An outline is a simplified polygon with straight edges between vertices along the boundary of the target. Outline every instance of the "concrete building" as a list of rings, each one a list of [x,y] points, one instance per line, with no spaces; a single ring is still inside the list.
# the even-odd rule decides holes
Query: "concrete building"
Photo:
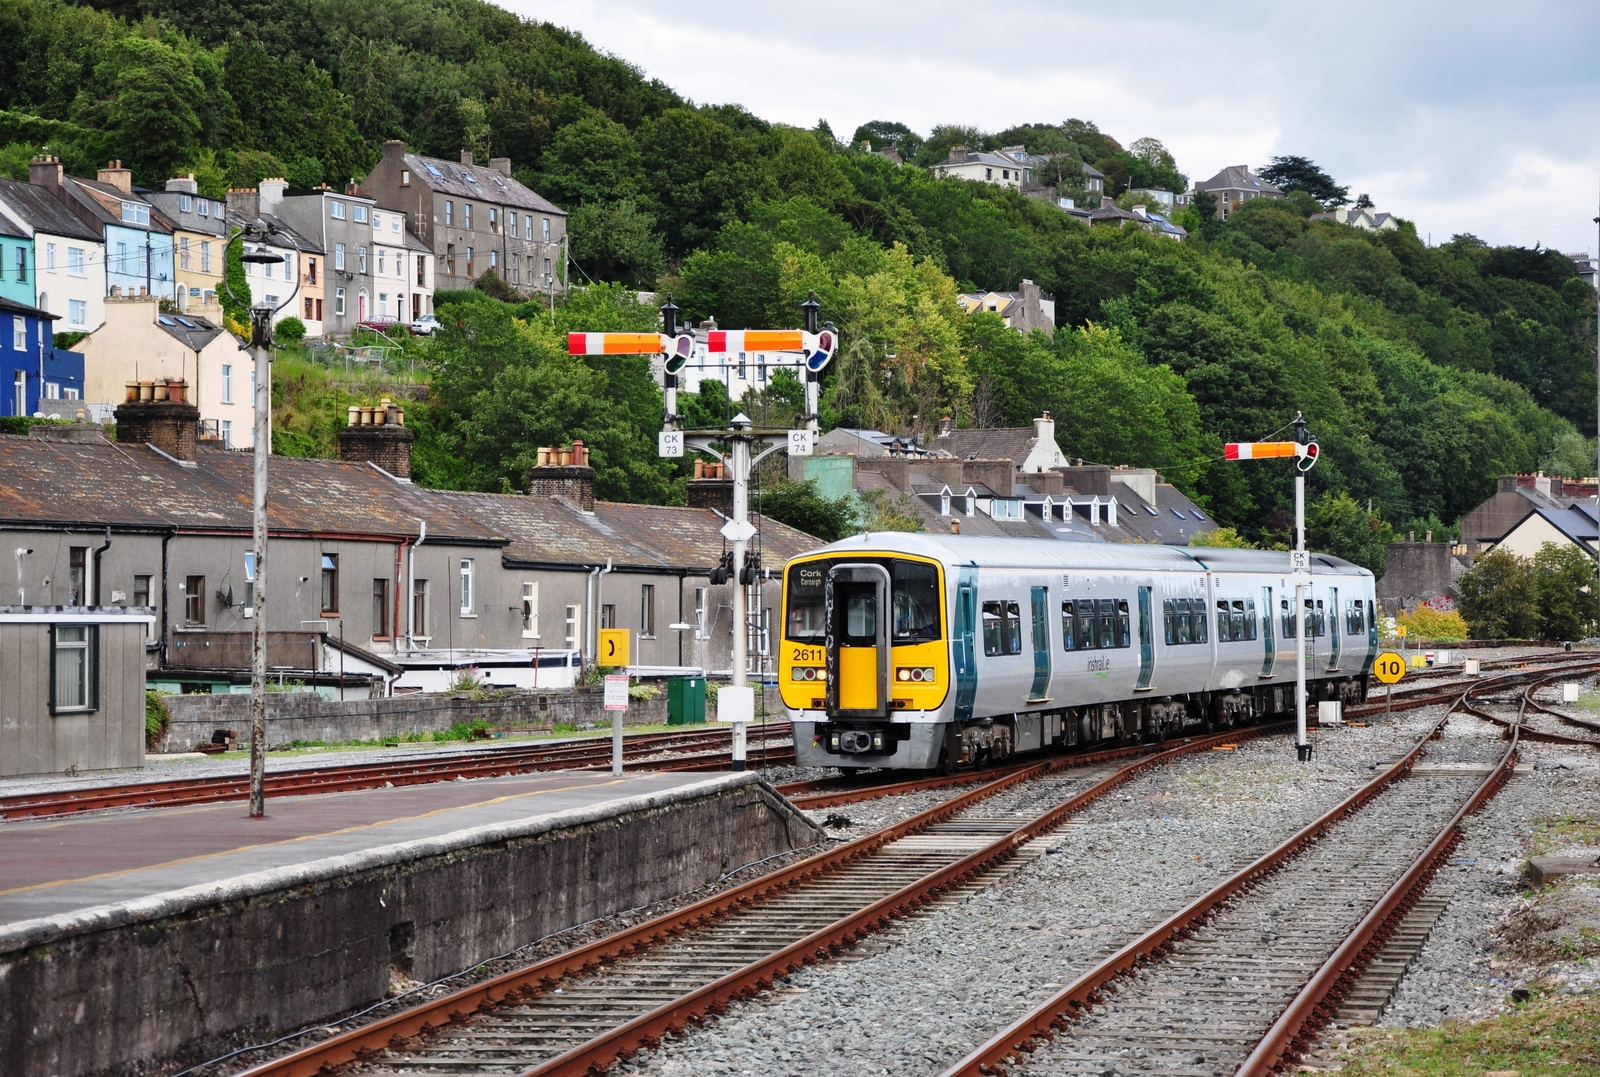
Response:
[[[1369,231],[1393,231],[1398,229],[1398,224],[1393,214],[1359,206],[1357,207],[1337,207],[1329,212],[1313,214],[1310,219],[1314,221],[1328,220]]]
[[[53,605],[25,604],[0,605],[0,696],[5,702],[5,721],[0,723],[0,777],[143,767],[145,746],[145,638],[153,617],[148,609],[90,604],[79,593],[77,602]],[[23,546],[19,559],[26,560],[36,554]]]
[[[225,266],[224,251],[228,230],[225,202],[200,195],[195,177],[191,174],[167,180],[165,191],[147,193],[144,198],[157,208],[173,226],[177,283],[177,303],[180,311],[201,313],[220,318],[221,302],[219,298]]]
[[[562,292],[565,288],[566,212],[512,178],[509,158],[491,158],[487,167],[476,165],[472,154],[463,150],[459,163],[408,152],[403,142],[391,141],[384,144],[383,156],[362,185],[363,192],[373,197],[381,208],[404,213],[409,229],[434,254],[438,288],[468,288],[480,274],[492,270],[508,284],[526,293]]]
[[[1497,491],[1477,507],[1463,515],[1460,522],[1460,540],[1470,554],[1482,553],[1501,542],[1504,537],[1536,511],[1559,514],[1580,505],[1593,505],[1600,485],[1594,478],[1576,480],[1537,474],[1499,476]]]
[[[1283,191],[1249,171],[1246,165],[1227,166],[1210,179],[1196,182],[1195,191],[1206,191],[1214,197],[1217,203],[1216,216],[1224,220],[1246,202],[1258,198],[1281,199],[1285,197]]]
[[[175,301],[175,268],[172,224],[149,202],[133,189],[132,172],[117,161],[98,171],[96,181],[66,176],[58,157],[35,157],[30,165],[30,182],[43,188],[102,236],[105,251],[107,296],[151,295]]]
[[[276,214],[263,211],[259,189],[237,188],[229,192],[228,209],[235,224],[250,223],[270,229],[270,239],[253,241],[251,246],[279,256],[284,261],[270,266],[245,264],[245,273],[253,299],[269,297],[278,310],[273,319],[274,325],[291,316],[301,318],[309,338],[323,335],[325,311],[327,257],[319,242],[305,236]],[[282,179],[267,179],[260,185],[275,197],[287,187]]]
[[[247,448],[253,445],[253,417],[251,397],[252,360],[236,338],[203,315],[162,313],[155,297],[110,297],[106,302],[106,323],[76,346],[84,354],[86,399],[117,404],[126,400],[128,383],[185,382],[189,402],[199,409],[195,418],[205,425],[204,436],[218,439],[224,447]]]
[[[0,180],[0,214],[31,237],[32,253],[29,264],[34,298],[24,301],[54,314],[58,332],[89,332],[104,322],[104,302],[108,291],[104,243],[100,229],[89,226],[43,187],[11,180]],[[0,261],[0,276],[15,282],[17,274],[14,254],[9,266]]]
[[[256,193],[258,214],[277,218],[323,254],[321,270],[325,302],[320,320],[323,336],[348,336],[359,323],[376,318],[372,215],[375,201],[357,192],[340,192],[326,187],[316,190],[294,190],[282,179],[262,180]],[[293,261],[293,274],[310,273],[297,254]],[[286,299],[293,286],[293,277],[286,281],[276,278]],[[230,200],[242,193],[247,201],[252,192],[230,192]],[[278,267],[280,273],[289,270],[288,264]],[[292,253],[286,246],[279,253]],[[303,310],[303,303],[296,302],[297,309]]]
[[[32,306],[0,297],[0,378],[7,396],[3,413],[15,416],[32,415],[41,411],[41,400],[81,400],[84,389],[84,360],[80,353],[55,349],[53,339],[54,315]]]
[[[998,314],[1009,326],[1025,334],[1037,328],[1053,336],[1055,325],[1055,303],[1053,297],[1044,295],[1033,281],[1025,279],[1020,282],[1018,290],[1013,292],[985,292],[963,293],[958,296],[958,302],[967,313],[986,311]]]
[[[952,147],[945,161],[930,167],[935,177],[963,179],[1006,187],[1030,195],[1049,197],[1052,190],[1039,181],[1037,171],[1042,164],[1050,159],[1050,155],[1030,154],[1023,145],[1003,147],[997,151],[971,151],[965,146]],[[1074,211],[1095,209],[1103,202],[1105,175],[1085,163],[1082,167],[1085,206],[1077,206],[1073,198],[1064,198],[1057,201],[1060,208]]]
[[[708,583],[722,553],[722,518],[709,510],[606,503],[593,498],[594,473],[578,443],[568,460],[532,469],[527,496],[434,491],[409,482],[411,435],[401,408],[388,404],[358,410],[340,438],[343,461],[274,457],[270,503],[269,663],[308,683],[329,684],[328,647],[354,648],[397,666],[455,661],[464,668],[497,654],[593,655],[601,626],[632,629],[635,665],[660,672],[704,667],[727,674],[732,647],[731,588]],[[38,551],[20,562],[20,584],[32,602],[63,603],[70,587],[101,592],[105,604],[154,608],[149,661],[151,681],[215,692],[248,682],[248,636],[254,617],[249,457],[194,438],[198,408],[170,398],[120,405],[115,446],[91,425],[74,441],[0,436],[0,546]],[[774,521],[761,521],[762,579],[750,588],[752,654],[773,663],[781,564],[819,543]]]
[[[373,237],[376,260],[374,271],[378,320],[410,323],[433,310],[434,259],[431,250],[411,232],[404,214],[398,211],[375,209],[373,215]]]
[[[1600,261],[1586,252],[1568,253],[1564,255],[1573,262],[1580,278],[1584,280],[1593,287],[1600,289]]]

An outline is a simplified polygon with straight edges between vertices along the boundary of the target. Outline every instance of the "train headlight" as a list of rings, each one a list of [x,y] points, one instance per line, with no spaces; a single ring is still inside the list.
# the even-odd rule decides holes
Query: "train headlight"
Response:
[[[899,667],[896,672],[896,679],[901,682],[930,683],[936,680],[936,670],[931,667]]]
[[[791,671],[791,680],[798,682],[820,681],[826,680],[825,668],[794,666]]]

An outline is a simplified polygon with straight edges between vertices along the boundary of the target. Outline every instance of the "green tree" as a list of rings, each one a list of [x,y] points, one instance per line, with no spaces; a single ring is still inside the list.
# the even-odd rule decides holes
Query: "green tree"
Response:
[[[1595,635],[1597,597],[1600,598],[1595,559],[1573,544],[1543,543],[1533,559],[1533,569],[1536,576],[1539,634],[1541,639],[1574,641]]]
[[[858,126],[852,137],[852,145],[856,146],[869,141],[874,151],[892,148],[896,150],[904,160],[912,160],[917,154],[924,140],[905,124],[893,121],[875,120]]]
[[[652,289],[667,266],[661,238],[654,230],[654,219],[632,198],[613,203],[598,203],[579,206],[569,214],[569,231],[572,257],[589,277],[596,280],[620,281],[639,288]]]
[[[1470,569],[1457,582],[1461,613],[1471,629],[1473,639],[1533,639],[1540,628],[1538,581],[1532,564],[1507,551],[1493,549],[1477,557]]]
[[[75,119],[113,132],[126,162],[141,182],[154,186],[162,183],[195,154],[201,132],[200,108],[205,96],[205,85],[196,77],[189,56],[164,42],[140,36],[126,36],[109,47],[94,68],[92,84],[82,90],[74,107]]]
[[[865,517],[861,524],[861,530],[868,532],[925,532],[924,522],[911,495],[904,491],[897,498],[891,499],[886,488],[867,491],[860,496],[865,512]]]
[[[1302,190],[1324,206],[1346,205],[1349,201],[1347,186],[1339,185],[1322,169],[1309,159],[1302,156],[1291,155],[1272,158],[1271,164],[1260,171],[1261,178],[1286,192]]]
[[[1308,546],[1322,552],[1327,552],[1368,569],[1379,579],[1385,574],[1387,565],[1387,546],[1393,539],[1392,528],[1375,513],[1370,513],[1347,493],[1327,492],[1307,514]]]
[[[1595,474],[1597,465],[1597,448],[1595,439],[1586,438],[1574,431],[1566,431],[1559,434],[1553,439],[1550,450],[1541,458],[1540,469],[1549,474],[1571,478],[1579,478]]]
[[[1239,535],[1237,530],[1229,526],[1193,534],[1188,542],[1191,547],[1232,548],[1254,549],[1256,545]]]
[[[788,525],[826,542],[834,542],[857,531],[856,511],[849,496],[833,499],[820,495],[815,480],[797,481],[784,479],[761,492],[759,507],[763,515]]]
[[[559,204],[566,206],[593,203],[608,203],[633,199],[638,195],[642,164],[640,155],[629,130],[599,113],[591,113],[559,129],[540,160],[540,190]]]
[[[250,325],[249,308],[253,301],[242,259],[244,240],[226,244],[224,257],[226,286],[219,292],[219,300],[226,314],[246,328]]]

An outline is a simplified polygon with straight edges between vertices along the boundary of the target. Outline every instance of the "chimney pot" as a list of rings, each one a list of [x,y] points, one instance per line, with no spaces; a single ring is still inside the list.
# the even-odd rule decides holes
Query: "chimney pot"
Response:
[[[130,387],[129,395],[137,394],[138,399],[126,401],[116,409],[115,418],[119,443],[135,445],[148,443],[182,462],[196,459],[197,426],[200,415],[199,409],[186,400],[186,382],[174,379],[139,383]]]
[[[581,441],[575,441],[571,448],[542,448],[538,450],[538,465],[528,471],[527,479],[529,496],[560,497],[576,505],[586,512],[592,512],[594,507],[594,486],[596,473],[587,460],[587,453]]]
[[[347,426],[339,430],[340,456],[343,461],[354,463],[371,463],[400,479],[410,479],[412,446],[416,434],[399,423],[383,422],[384,414],[380,409],[350,405]]]

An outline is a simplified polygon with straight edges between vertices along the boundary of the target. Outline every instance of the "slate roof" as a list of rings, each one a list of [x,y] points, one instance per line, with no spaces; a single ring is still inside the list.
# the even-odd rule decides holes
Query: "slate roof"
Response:
[[[125,201],[141,202],[146,201],[137,194],[125,192],[110,184],[76,177],[64,177],[63,189],[80,204],[86,206],[103,222],[132,229],[156,232],[172,232],[172,225],[156,206],[151,205],[149,226],[124,221],[121,216],[120,204]],[[117,212],[112,212],[102,199],[114,201],[119,207]]]
[[[1012,428],[958,429],[934,438],[929,445],[930,450],[947,452],[958,459],[1011,460],[1014,465],[1021,466],[1032,452],[1037,442],[1034,429],[1031,425],[1026,427]]]
[[[1592,505],[1575,504],[1572,508],[1553,509],[1537,505],[1502,537],[1502,543],[1533,516],[1540,516],[1569,539],[1592,555],[1600,538],[1600,530],[1597,526]]]
[[[157,323],[158,327],[182,343],[190,350],[199,353],[226,330],[203,317],[189,314],[163,313],[157,314]]]
[[[419,181],[438,192],[565,216],[566,212],[522,184],[493,168],[458,163],[408,152],[404,155],[405,165],[411,172],[414,181]]]
[[[59,201],[44,187],[14,180],[0,179],[0,197],[8,209],[36,231],[94,242],[102,240],[102,234],[90,226]]]
[[[269,245],[295,249],[302,252],[319,254],[323,253],[319,242],[309,239],[297,231],[283,219],[273,214],[263,212],[258,214],[258,219],[276,230],[268,240]]]
[[[0,297],[0,312],[58,321],[60,317],[47,311],[16,301]]]
[[[1214,190],[1243,189],[1261,191],[1261,193],[1283,195],[1282,190],[1250,172],[1245,165],[1226,167],[1208,180],[1200,181],[1194,185],[1197,190]]]

